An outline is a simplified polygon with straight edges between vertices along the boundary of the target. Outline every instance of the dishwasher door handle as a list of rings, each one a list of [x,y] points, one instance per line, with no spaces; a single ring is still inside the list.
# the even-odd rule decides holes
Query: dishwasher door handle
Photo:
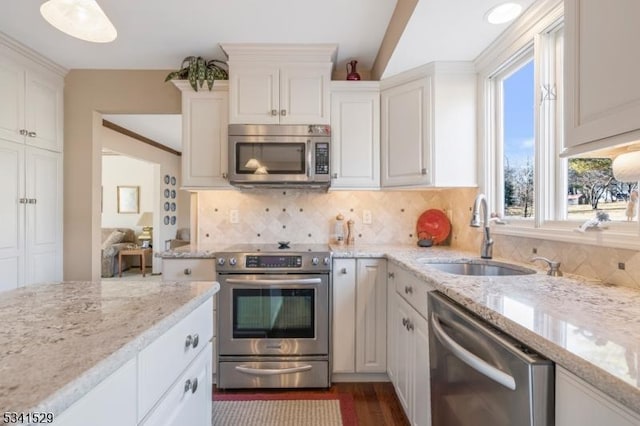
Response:
[[[432,330],[440,343],[459,359],[473,369],[503,386],[511,390],[515,390],[516,386],[515,379],[510,375],[496,368],[480,358],[460,345],[445,332],[440,324],[441,320],[433,313],[431,319]]]

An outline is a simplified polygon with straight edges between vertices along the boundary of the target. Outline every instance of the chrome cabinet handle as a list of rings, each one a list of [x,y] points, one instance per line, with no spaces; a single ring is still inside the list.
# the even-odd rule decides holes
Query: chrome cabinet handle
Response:
[[[199,336],[197,333],[193,335],[192,346],[194,349],[198,346],[199,342]]]
[[[192,273],[192,272],[191,268],[185,268],[184,271],[184,275],[191,275]]]
[[[405,286],[404,290],[405,294],[412,294],[413,292],[413,288],[410,286]]]
[[[195,393],[198,387],[198,381],[197,377],[193,379],[191,386],[191,392],[194,393]]]
[[[389,272],[388,274],[388,278],[393,279],[395,277],[395,273],[393,272]]]
[[[28,131],[25,129],[20,129],[19,132],[19,134],[24,136],[28,134]]]
[[[332,176],[333,179],[337,179],[338,177],[338,173],[333,173]]]
[[[192,345],[193,341],[193,336],[188,334],[185,340],[185,347],[188,347]]]
[[[37,203],[37,199],[33,198],[29,198],[31,199],[27,199],[27,203],[30,204],[35,204]]]
[[[185,382],[184,389],[184,393],[187,393],[190,389],[191,391],[192,383],[190,379],[189,380],[188,378]]]
[[[346,268],[342,268],[340,271],[341,274],[347,274],[347,270]]]
[[[271,111],[271,115],[273,116],[277,116],[278,115],[278,111],[276,109],[272,109]]]
[[[37,135],[35,131],[31,131],[26,134],[30,137],[36,137]]]
[[[287,114],[287,113],[286,109],[282,109],[280,112],[281,117],[282,116],[286,116]]]

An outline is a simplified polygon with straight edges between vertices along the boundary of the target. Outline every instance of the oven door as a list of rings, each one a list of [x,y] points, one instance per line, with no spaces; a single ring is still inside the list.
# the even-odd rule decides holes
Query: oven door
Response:
[[[329,323],[329,274],[272,275],[268,274],[242,275],[219,275],[218,277],[221,285],[218,304],[218,325],[219,355],[224,356],[255,355],[327,355],[329,351],[328,347]]]

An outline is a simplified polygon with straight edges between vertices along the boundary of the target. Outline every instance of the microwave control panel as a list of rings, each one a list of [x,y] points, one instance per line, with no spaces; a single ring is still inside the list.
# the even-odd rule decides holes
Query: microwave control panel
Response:
[[[315,143],[315,175],[325,174],[329,174],[329,143]]]

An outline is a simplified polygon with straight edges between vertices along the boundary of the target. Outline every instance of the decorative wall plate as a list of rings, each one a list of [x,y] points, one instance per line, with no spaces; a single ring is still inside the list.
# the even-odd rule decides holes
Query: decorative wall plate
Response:
[[[170,209],[170,204],[168,201],[164,203],[164,211],[169,211]]]
[[[169,175],[165,175],[164,178],[164,182],[165,184],[169,184],[170,182],[170,177]]]
[[[171,216],[171,220],[170,221],[171,225],[175,225],[176,223],[176,216]]]
[[[177,194],[175,190],[171,190],[170,195],[172,199],[175,199]]]
[[[170,196],[170,191],[169,189],[165,189],[164,192],[164,196],[165,198],[169,198]]]
[[[176,177],[172,176],[170,180],[171,184],[172,185],[176,185]]]
[[[165,225],[169,225],[170,221],[170,217],[168,216],[164,216],[164,223]]]
[[[175,202],[172,202],[170,206],[170,210],[173,212],[177,210],[176,209],[177,207]]]
[[[441,210],[435,209],[429,209],[421,214],[417,222],[417,235],[419,239],[432,239],[433,244],[440,244],[448,238],[451,230],[451,225],[448,218]]]

